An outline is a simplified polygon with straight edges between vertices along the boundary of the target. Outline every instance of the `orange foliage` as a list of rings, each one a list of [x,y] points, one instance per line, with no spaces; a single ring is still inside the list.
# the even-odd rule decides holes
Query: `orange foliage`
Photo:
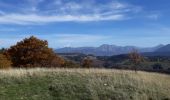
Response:
[[[22,41],[18,42],[16,45],[12,46],[7,50],[6,50],[5,54],[10,58],[13,63],[13,66],[16,67],[57,67],[62,66],[62,65],[64,62],[64,60],[56,55],[51,48],[48,47],[48,42],[44,40],[37,39],[36,37],[32,36],[30,38],[26,38]]]
[[[6,55],[0,54],[0,69],[7,69],[11,67],[11,61],[6,58],[8,57],[4,56]]]

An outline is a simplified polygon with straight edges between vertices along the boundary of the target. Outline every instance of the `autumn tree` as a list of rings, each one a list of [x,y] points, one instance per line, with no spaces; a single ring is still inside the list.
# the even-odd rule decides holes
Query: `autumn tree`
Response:
[[[7,57],[1,53],[0,54],[0,69],[6,69],[10,68],[12,63],[11,62],[8,58],[7,60]]]
[[[12,46],[8,49],[6,50],[5,54],[10,58],[13,63],[13,66],[16,67],[53,67],[62,66],[63,63],[64,65],[64,60],[56,55],[51,48],[48,47],[48,42],[45,40],[41,40],[33,36],[26,38],[22,41],[18,42],[16,45]]]
[[[82,67],[84,68],[88,68],[92,67],[92,63],[93,63],[92,59],[88,58],[90,57],[85,57],[82,62]]]
[[[133,64],[132,69],[133,67],[133,71],[134,69],[136,73],[138,66],[141,62],[142,61],[142,57],[138,52],[138,51],[134,49],[133,51],[129,53],[129,58],[130,60]]]

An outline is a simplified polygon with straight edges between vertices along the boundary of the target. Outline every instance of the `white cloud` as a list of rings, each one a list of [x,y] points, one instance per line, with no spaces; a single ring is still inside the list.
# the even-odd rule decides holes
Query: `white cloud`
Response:
[[[0,24],[21,24],[25,25],[32,24],[42,24],[56,22],[63,22],[70,21],[79,22],[98,21],[114,21],[126,19],[129,17],[127,13],[136,12],[134,11],[138,8],[137,7],[127,4],[116,1],[115,0],[109,1],[105,3],[99,3],[95,0],[91,0],[83,1],[84,0],[77,2],[72,0],[68,1],[60,0],[52,0],[48,2],[46,1],[48,0],[26,0],[24,1],[28,1],[24,3],[25,7],[21,4],[13,10],[10,10],[14,12],[3,13],[2,15],[0,11]],[[2,3],[3,6],[6,3]],[[14,5],[11,6],[14,7]],[[14,10],[16,9],[18,9],[18,10]],[[28,3],[27,5],[25,4]],[[7,4],[10,5],[12,4]]]
[[[101,44],[103,44],[100,42],[108,41],[111,37],[108,35],[104,35],[100,34],[102,35],[89,34],[91,35],[87,34],[89,35],[83,34],[64,34],[60,33],[62,34],[46,34],[34,35],[37,37],[44,40],[48,40],[49,46],[54,48],[59,47],[65,47],[70,46],[74,47],[78,46],[82,46],[83,43],[83,46],[91,46],[96,45],[96,43],[100,45]],[[22,40],[27,37],[32,36],[30,35],[18,34],[17,36],[12,34],[11,33],[10,37],[0,37],[0,47],[8,47],[17,43],[17,42]]]
[[[0,30],[0,32],[13,32],[19,30],[15,28],[11,28],[7,27],[9,28],[1,27]]]
[[[152,15],[148,15],[147,18],[151,19],[156,20],[160,17],[160,14],[150,14]]]
[[[0,24],[41,24],[43,23],[58,22],[73,21],[78,22],[93,21],[97,21],[114,20],[120,20],[124,19],[125,16],[120,14],[119,14],[104,16],[96,14],[94,15],[76,15],[78,16],[74,15],[56,15],[48,16],[44,16],[33,14],[26,15],[20,14],[10,14],[8,15],[4,15],[0,16]]]
[[[111,8],[116,9],[123,9],[127,7],[128,5],[123,3],[117,2],[112,2],[110,5]]]
[[[97,34],[99,35],[91,34],[74,34],[70,33],[72,34],[51,34],[50,36],[47,34],[42,35],[42,33],[39,37],[39,35],[35,35],[38,37],[42,39],[44,39],[49,41],[49,46],[52,47],[56,48],[57,47],[66,47],[71,46],[73,47],[82,46],[83,43],[83,46],[90,46],[94,45],[99,44],[99,45],[103,43],[100,42],[108,41],[111,38],[110,35],[105,35],[99,34],[101,35]]]

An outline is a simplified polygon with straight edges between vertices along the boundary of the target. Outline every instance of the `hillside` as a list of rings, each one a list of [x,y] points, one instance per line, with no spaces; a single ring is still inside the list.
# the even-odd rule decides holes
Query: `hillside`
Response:
[[[162,47],[155,51],[158,52],[170,52],[170,44],[166,45]]]
[[[147,56],[160,56],[169,57],[170,55],[170,44],[168,44],[164,46],[159,45],[161,46],[158,48],[153,52],[146,52],[142,53],[142,55]]]
[[[23,69],[13,69],[9,70],[0,70],[0,96],[1,100],[170,100],[170,77],[169,75],[153,73],[141,72],[136,73],[131,71],[116,70],[96,69],[31,69],[27,70]]]

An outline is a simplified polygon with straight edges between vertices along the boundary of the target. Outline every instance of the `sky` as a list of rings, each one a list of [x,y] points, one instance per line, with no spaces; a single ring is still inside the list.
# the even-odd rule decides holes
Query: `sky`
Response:
[[[170,0],[0,0],[0,47],[4,47],[7,48],[15,44],[23,39],[32,35],[44,40],[48,40],[49,46],[53,48],[70,47],[96,46],[104,44],[111,44],[123,46],[130,45],[142,47],[146,47],[155,46],[161,44],[170,44]]]

